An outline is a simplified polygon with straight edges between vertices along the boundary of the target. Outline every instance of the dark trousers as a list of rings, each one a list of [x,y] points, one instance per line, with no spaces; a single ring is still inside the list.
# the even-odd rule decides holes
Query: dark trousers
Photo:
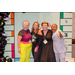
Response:
[[[32,54],[34,58],[34,62],[40,62],[41,52],[41,47],[39,47],[37,52],[34,52],[35,47],[32,47]]]

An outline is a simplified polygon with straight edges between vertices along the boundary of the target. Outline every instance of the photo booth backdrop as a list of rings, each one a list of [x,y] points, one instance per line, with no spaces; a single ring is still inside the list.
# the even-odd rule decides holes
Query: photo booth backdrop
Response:
[[[66,60],[68,58],[72,58],[72,14],[74,13],[70,12],[44,12],[46,13],[42,12],[37,12],[39,13],[35,12],[36,13],[32,12],[28,12],[24,13],[19,12],[15,13],[17,12],[11,12],[11,14],[9,16],[10,20],[9,18],[9,21],[6,22],[5,28],[5,32],[7,35],[7,44],[5,48],[5,51],[4,56],[10,56],[12,58],[13,62],[18,62],[20,58],[19,55],[17,45],[17,38],[18,32],[22,29],[21,24],[23,20],[28,20],[30,22],[30,26],[29,27],[30,31],[31,31],[33,23],[38,20],[38,21],[40,24],[44,21],[47,21],[51,24],[55,23],[56,24],[59,26],[57,27],[63,31],[65,40],[68,44],[68,49],[66,55]],[[32,53],[31,51],[30,62],[33,62],[34,60],[32,54]],[[41,28],[41,25],[40,26]],[[50,30],[50,27],[49,28]]]

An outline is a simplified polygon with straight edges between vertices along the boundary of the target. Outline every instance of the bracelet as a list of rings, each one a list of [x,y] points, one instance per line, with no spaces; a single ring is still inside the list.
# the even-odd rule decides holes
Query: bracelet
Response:
[[[36,46],[35,48],[37,51],[39,47]]]

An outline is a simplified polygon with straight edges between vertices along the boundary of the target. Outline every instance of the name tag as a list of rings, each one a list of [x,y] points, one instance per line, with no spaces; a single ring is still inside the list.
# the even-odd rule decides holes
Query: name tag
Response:
[[[31,40],[28,41],[31,43]]]
[[[32,42],[36,41],[34,40],[36,39],[32,39]]]
[[[42,42],[45,44],[49,43],[48,42],[46,39]]]

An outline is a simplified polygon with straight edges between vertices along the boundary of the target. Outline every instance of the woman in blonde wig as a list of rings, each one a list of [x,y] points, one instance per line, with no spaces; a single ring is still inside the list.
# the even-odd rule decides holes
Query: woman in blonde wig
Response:
[[[31,44],[32,35],[30,34],[29,27],[30,23],[28,22],[30,21],[24,20],[22,23],[24,29],[23,29],[20,31],[19,31],[17,39],[18,49],[18,51],[20,55],[20,61],[18,62],[29,62],[30,58],[30,54],[32,49],[32,42]]]

